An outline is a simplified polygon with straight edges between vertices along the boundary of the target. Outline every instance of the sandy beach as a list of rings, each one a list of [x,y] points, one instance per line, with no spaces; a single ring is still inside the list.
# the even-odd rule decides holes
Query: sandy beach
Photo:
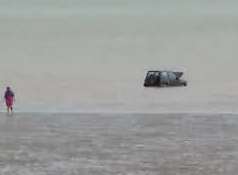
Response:
[[[6,117],[1,113],[0,122],[0,175],[56,175],[60,174],[69,175],[83,174],[94,175],[134,175],[138,174],[143,175],[182,175],[186,174],[207,175],[225,175],[223,174],[235,175],[237,171],[238,154],[238,138],[236,133],[238,132],[238,120],[237,115],[225,114],[126,114],[50,114],[24,113]]]

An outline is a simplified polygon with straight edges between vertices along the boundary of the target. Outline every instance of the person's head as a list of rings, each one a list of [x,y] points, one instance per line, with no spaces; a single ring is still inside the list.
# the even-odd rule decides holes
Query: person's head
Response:
[[[6,88],[6,90],[10,90],[11,89],[8,85]]]

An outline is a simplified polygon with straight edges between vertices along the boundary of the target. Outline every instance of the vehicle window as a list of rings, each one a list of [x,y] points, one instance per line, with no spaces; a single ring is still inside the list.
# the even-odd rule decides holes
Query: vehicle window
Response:
[[[169,80],[172,81],[176,80],[176,75],[172,72],[168,72]]]
[[[147,77],[154,76],[159,76],[159,72],[148,72],[147,75]]]
[[[147,75],[147,77],[151,77],[149,76],[153,75],[153,72],[148,72]]]
[[[166,72],[162,72],[161,75],[161,81],[163,82],[167,82],[169,80],[168,73]]]

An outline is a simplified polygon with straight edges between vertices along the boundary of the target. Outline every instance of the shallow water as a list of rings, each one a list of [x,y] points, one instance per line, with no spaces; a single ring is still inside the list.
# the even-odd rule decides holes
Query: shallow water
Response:
[[[15,91],[17,99],[16,104],[16,110],[21,111],[146,111],[160,112],[165,111],[206,111],[237,112],[237,89],[238,82],[236,78],[237,71],[236,67],[237,63],[236,59],[237,51],[235,47],[238,43],[236,18],[197,18],[193,19],[152,17],[126,17],[101,16],[97,17],[91,17],[39,19],[0,18],[1,27],[0,32],[1,39],[0,44],[1,62],[0,69],[1,89],[4,90],[4,85],[11,85]],[[188,80],[188,87],[159,89],[155,88],[143,88],[143,82],[146,71],[152,69],[169,69],[185,71],[184,79]]]
[[[180,3],[173,1],[137,1],[74,1],[26,1],[20,2],[1,1],[0,14],[0,81],[0,87],[3,91],[6,85],[11,85],[15,91],[17,100],[15,107],[17,111],[30,111],[93,112],[97,111],[140,112],[164,112],[168,111],[181,112],[189,111],[194,112],[237,112],[237,90],[238,82],[236,76],[238,72],[236,67],[237,63],[238,27],[236,11],[232,10],[236,5],[235,1],[221,1],[214,3],[206,1],[184,1]],[[168,69],[185,71],[184,79],[188,80],[188,87],[182,88],[145,89],[142,85],[146,71],[151,69]]]

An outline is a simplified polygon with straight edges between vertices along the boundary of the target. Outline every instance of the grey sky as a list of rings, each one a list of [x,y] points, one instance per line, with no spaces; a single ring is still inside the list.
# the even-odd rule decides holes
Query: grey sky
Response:
[[[92,14],[131,14],[166,15],[232,15],[237,15],[238,2],[234,0],[193,0],[20,0],[0,0],[0,15],[27,15],[31,16],[44,15],[69,15]]]

